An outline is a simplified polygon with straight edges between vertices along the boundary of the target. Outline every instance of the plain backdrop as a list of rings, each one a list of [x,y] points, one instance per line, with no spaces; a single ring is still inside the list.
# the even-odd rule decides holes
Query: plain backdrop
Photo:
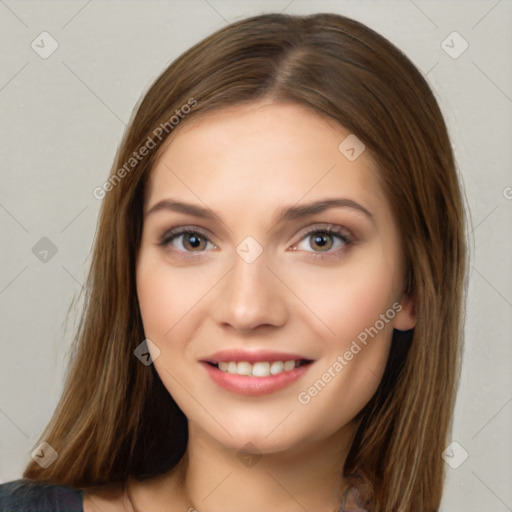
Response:
[[[171,61],[199,40],[229,22],[265,12],[307,13],[334,12],[356,18],[386,37],[406,53],[429,80],[447,121],[470,214],[471,259],[464,360],[452,436],[452,457],[462,462],[457,468],[447,467],[447,484],[442,508],[444,512],[475,510],[512,511],[512,374],[511,370],[512,286],[511,234],[512,230],[512,61],[512,1],[367,1],[250,1],[228,0],[151,1],[87,1],[47,2],[2,0],[0,4],[0,145],[1,149],[0,214],[1,245],[0,274],[1,342],[0,373],[0,481],[20,478],[38,437],[51,415],[61,393],[78,310],[73,308],[65,324],[71,300],[79,295],[86,272],[100,204],[91,191],[106,179],[125,126],[142,94]]]

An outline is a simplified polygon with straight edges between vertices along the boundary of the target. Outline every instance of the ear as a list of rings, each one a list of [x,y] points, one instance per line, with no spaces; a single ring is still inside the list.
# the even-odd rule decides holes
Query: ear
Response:
[[[403,331],[409,330],[415,327],[416,323],[416,309],[415,304],[412,298],[404,292],[393,306],[397,312],[393,321],[393,327],[398,330]]]

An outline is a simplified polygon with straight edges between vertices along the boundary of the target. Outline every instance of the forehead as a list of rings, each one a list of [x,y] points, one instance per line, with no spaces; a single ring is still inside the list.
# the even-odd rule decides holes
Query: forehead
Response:
[[[151,172],[147,193],[147,206],[166,198],[167,193],[201,201],[222,210],[231,202],[246,209],[266,211],[277,203],[292,203],[327,196],[345,196],[367,204],[369,210],[385,206],[385,200],[378,183],[375,163],[367,150],[351,162],[343,152],[343,142],[352,134],[333,119],[320,115],[308,108],[295,104],[262,102],[253,104],[230,107],[203,115],[183,124],[163,150]]]

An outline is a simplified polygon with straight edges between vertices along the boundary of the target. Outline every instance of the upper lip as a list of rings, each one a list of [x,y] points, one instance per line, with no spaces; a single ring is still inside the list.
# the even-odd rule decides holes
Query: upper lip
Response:
[[[263,361],[273,362],[274,361],[279,361],[300,360],[311,361],[311,359],[299,354],[293,353],[277,352],[265,350],[251,351],[239,349],[225,349],[217,352],[203,359],[201,361],[214,363],[235,361],[236,362],[247,362],[251,363]]]

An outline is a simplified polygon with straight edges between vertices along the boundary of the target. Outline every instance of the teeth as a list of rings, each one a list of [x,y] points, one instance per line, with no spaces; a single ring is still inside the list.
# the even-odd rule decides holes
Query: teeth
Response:
[[[270,374],[274,375],[280,373],[284,370],[284,363],[281,361],[274,361],[270,366]]]
[[[239,362],[237,365],[236,372],[238,375],[242,375],[249,376],[252,374],[252,369],[253,369],[251,364],[247,362]]]
[[[284,363],[284,370],[287,371],[292,370],[295,366],[295,361],[287,361],[285,362]]]
[[[300,365],[300,361],[291,360],[287,361],[281,361],[265,362],[267,361],[256,362],[252,364],[246,361],[240,362],[230,361],[228,362],[224,361],[218,363],[218,369],[224,372],[246,376],[267,377],[271,375],[276,375],[285,371],[289,371]]]
[[[252,370],[251,375],[261,377],[265,377],[270,375],[270,363],[268,362],[257,362],[252,365]]]

